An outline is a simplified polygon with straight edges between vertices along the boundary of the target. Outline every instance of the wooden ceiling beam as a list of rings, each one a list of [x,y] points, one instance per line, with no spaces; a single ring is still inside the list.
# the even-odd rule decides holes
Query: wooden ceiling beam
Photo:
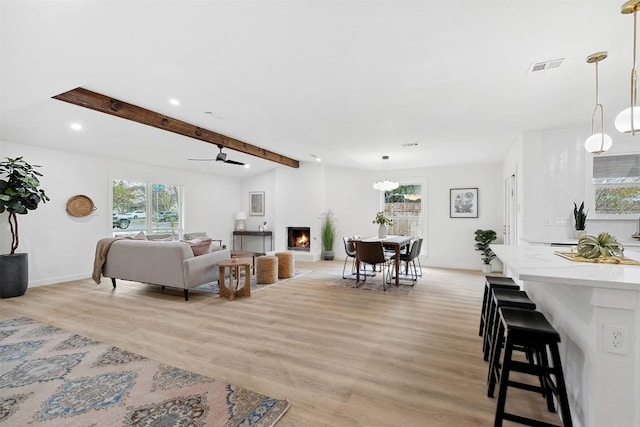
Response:
[[[217,146],[217,145],[287,166],[295,168],[299,168],[299,161],[218,133],[141,107],[118,100],[102,94],[79,87],[52,97],[53,98],[83,107],[171,132],[203,141]]]

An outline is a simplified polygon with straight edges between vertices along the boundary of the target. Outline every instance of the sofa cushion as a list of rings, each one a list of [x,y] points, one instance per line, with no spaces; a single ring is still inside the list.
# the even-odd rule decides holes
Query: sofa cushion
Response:
[[[197,238],[186,241],[192,249],[194,256],[199,256],[211,252],[211,242],[212,242],[211,238]]]
[[[145,235],[144,231],[140,231],[140,232],[136,234],[133,238],[136,240],[147,240],[146,233]]]

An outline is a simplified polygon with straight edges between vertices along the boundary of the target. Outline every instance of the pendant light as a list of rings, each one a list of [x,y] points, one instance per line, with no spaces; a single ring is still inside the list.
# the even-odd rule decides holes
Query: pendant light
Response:
[[[373,186],[374,189],[384,192],[393,190],[399,187],[399,183],[386,178],[383,180],[379,180],[374,183]],[[388,164],[389,156],[385,155],[386,156],[382,156],[382,159],[385,164]]]
[[[616,117],[615,124],[616,129],[624,133],[630,133],[633,135],[640,131],[640,108],[636,106],[637,100],[637,83],[636,60],[636,42],[637,12],[640,4],[640,0],[628,0],[621,6],[621,14],[629,14],[633,13],[634,22],[633,33],[633,65],[631,73],[631,97],[630,108],[624,110]]]
[[[591,135],[585,142],[585,149],[589,152],[596,155],[606,151],[612,146],[612,140],[610,136],[604,133],[604,112],[602,104],[599,103],[598,64],[602,60],[606,59],[608,55],[606,51],[604,52],[598,52],[588,56],[586,62],[595,64],[595,106],[592,113],[591,124]],[[599,133],[595,133],[595,117],[598,110],[600,114],[600,126]]]

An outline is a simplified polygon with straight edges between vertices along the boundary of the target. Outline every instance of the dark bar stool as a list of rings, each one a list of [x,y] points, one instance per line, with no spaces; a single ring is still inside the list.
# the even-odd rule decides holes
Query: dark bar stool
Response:
[[[541,421],[504,412],[508,387],[513,387],[535,392],[540,392],[546,399],[547,407],[550,412],[556,412],[553,396],[557,397],[564,426],[573,427],[558,347],[560,340],[559,334],[549,323],[543,314],[538,311],[508,307],[501,307],[498,311],[499,316],[498,331],[499,336],[504,336],[504,357],[501,365],[500,361],[501,345],[496,345],[490,368],[489,396],[492,396],[496,383],[500,384],[494,427],[500,427],[505,420],[533,426],[548,426],[553,425]],[[510,371],[519,372],[537,376],[541,382],[539,386],[509,380]],[[517,347],[526,348],[528,353],[535,356],[527,362],[512,361],[512,353]],[[549,365],[548,351],[552,357]]]
[[[525,291],[510,289],[503,289],[497,288],[493,290],[493,295],[489,302],[489,313],[486,323],[483,344],[483,356],[485,361],[489,360],[492,348],[496,344],[495,340],[497,336],[496,334],[498,322],[498,309],[503,306],[508,307],[512,307],[535,310],[536,305],[528,296]],[[501,345],[501,342],[497,344]]]
[[[488,309],[490,298],[492,298],[492,292],[494,288],[499,288],[520,289],[511,278],[498,276],[485,276],[485,283],[479,329],[479,337],[484,335],[486,322],[488,314]]]

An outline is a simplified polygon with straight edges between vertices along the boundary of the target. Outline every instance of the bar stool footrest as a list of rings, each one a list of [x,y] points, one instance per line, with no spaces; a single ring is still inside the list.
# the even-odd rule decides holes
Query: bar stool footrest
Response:
[[[505,420],[511,421],[522,424],[531,426],[540,427],[563,427],[561,426],[541,421],[505,412],[503,418]]]
[[[515,371],[531,375],[538,375],[536,376],[552,374],[553,368],[537,365],[532,365],[531,363],[527,363],[518,361],[513,361],[512,359],[511,364],[511,371]]]
[[[513,381],[509,380],[508,383],[509,386],[512,387],[528,391],[541,393],[541,394],[545,395],[546,390],[539,386],[534,385],[530,384]]]

